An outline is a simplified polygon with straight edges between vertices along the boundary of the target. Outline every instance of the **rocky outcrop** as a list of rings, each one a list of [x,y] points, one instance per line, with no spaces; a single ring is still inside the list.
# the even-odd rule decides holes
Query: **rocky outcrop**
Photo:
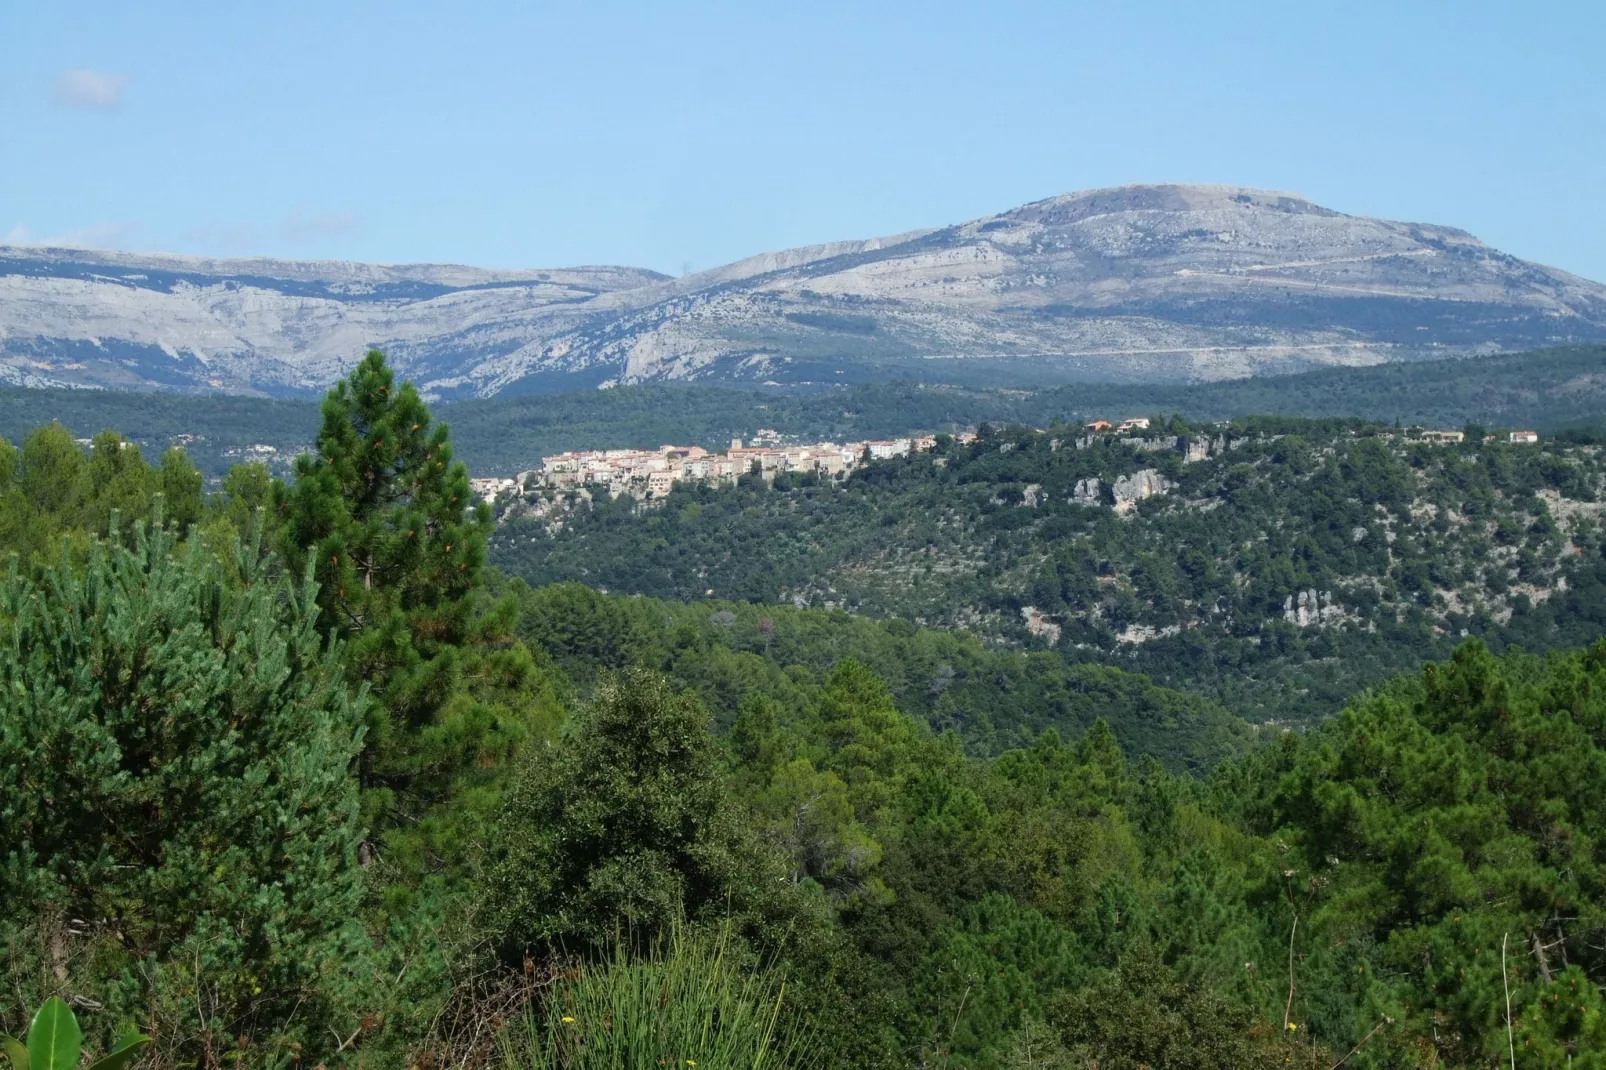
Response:
[[[403,266],[159,256],[0,246],[0,382],[275,393],[322,389],[376,344],[432,396],[489,395],[535,375],[550,387],[681,379],[817,380],[824,361],[941,376],[946,361],[1034,360],[1121,381],[1205,379],[1606,339],[1606,287],[1498,253],[1458,229],[1342,215],[1292,195],[1234,187],[1157,184],[1067,194],[952,227],[768,253],[678,280],[630,267],[495,271],[447,265]]]
[[[1305,589],[1285,598],[1283,617],[1286,621],[1299,627],[1304,627],[1334,623],[1344,618],[1344,610],[1335,602],[1331,591],[1319,592],[1315,589]]]
[[[1226,435],[1220,435],[1213,439],[1205,435],[1190,437],[1187,442],[1185,460],[1188,464],[1207,460],[1212,456],[1218,456],[1224,453],[1228,446]]]
[[[1112,485],[1115,512],[1126,512],[1133,508],[1138,501],[1167,492],[1173,484],[1155,469],[1144,469],[1127,476],[1117,478]]]
[[[1074,486],[1071,501],[1078,504],[1089,505],[1098,505],[1102,503],[1101,492],[1102,488],[1101,481],[1095,477],[1080,479]]]
[[[1130,624],[1115,635],[1117,643],[1136,645],[1179,634],[1182,629],[1177,624],[1161,627],[1145,624]]]
[[[1061,626],[1048,618],[1037,607],[1026,606],[1020,609],[1024,624],[1029,633],[1043,639],[1050,647],[1058,643],[1062,630]]]

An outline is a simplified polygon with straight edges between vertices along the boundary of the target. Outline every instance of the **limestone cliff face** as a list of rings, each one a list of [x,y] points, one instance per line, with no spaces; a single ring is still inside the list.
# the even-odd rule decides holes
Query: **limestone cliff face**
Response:
[[[1127,476],[1117,478],[1112,485],[1115,512],[1126,512],[1134,508],[1137,502],[1153,496],[1166,493],[1173,484],[1155,469],[1144,469]]]
[[[1078,504],[1091,505],[1101,505],[1101,481],[1095,477],[1088,477],[1077,481],[1073,489],[1072,500]]]
[[[523,380],[549,387],[676,379],[837,380],[880,369],[941,379],[956,362],[1008,362],[1014,372],[1138,380],[1205,379],[1606,339],[1606,287],[1502,254],[1458,229],[1346,216],[1291,195],[1229,186],[1126,186],[1062,196],[951,227],[767,253],[679,280],[628,267],[502,272],[446,265],[384,266],[323,262],[241,261],[0,246],[0,382],[262,392],[317,390],[344,372],[367,345],[380,345],[432,395],[491,395]]]

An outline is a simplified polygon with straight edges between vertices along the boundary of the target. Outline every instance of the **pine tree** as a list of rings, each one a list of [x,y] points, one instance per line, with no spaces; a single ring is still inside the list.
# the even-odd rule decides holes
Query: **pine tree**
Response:
[[[181,447],[171,447],[162,454],[160,467],[155,480],[157,487],[164,496],[163,514],[169,522],[177,524],[181,532],[187,533],[195,522],[200,519],[204,505],[204,476]]]
[[[259,553],[236,551],[240,587],[225,581],[223,567],[195,541],[179,556],[172,531],[136,525],[129,539],[96,540],[83,567],[59,564],[39,583],[24,577],[16,556],[0,589],[0,901],[9,935],[32,931],[43,973],[52,983],[106,1004],[108,1020],[137,1020],[159,1036],[159,1047],[173,1057],[196,1057],[200,1044],[282,1036],[287,1026],[311,1045],[323,1044],[334,1000],[325,980],[349,949],[343,941],[360,896],[356,796],[349,769],[360,745],[364,696],[351,697],[341,671],[339,649],[316,632],[313,585],[270,580]]]
[[[108,532],[114,515],[137,517],[146,515],[150,509],[152,495],[157,488],[154,474],[136,445],[124,439],[117,432],[108,430],[95,435],[92,442],[78,517],[61,519],[87,529],[92,535],[103,536]]]
[[[65,513],[81,494],[86,465],[84,455],[67,429],[57,422],[35,429],[26,436],[22,444],[19,487],[35,509],[48,513]]]
[[[285,557],[293,572],[309,564],[319,584],[320,628],[345,640],[348,676],[370,686],[375,696],[360,770],[366,822],[381,831],[405,825],[412,831],[399,849],[440,857],[468,838],[460,826],[496,805],[492,772],[531,732],[550,731],[559,717],[557,700],[526,649],[512,636],[517,606],[510,597],[493,602],[482,586],[487,540],[492,527],[489,509],[472,501],[466,467],[453,459],[448,428],[432,419],[411,382],[398,385],[381,352],[373,351],[325,398],[315,452],[297,459],[292,486],[275,486],[274,509]]]

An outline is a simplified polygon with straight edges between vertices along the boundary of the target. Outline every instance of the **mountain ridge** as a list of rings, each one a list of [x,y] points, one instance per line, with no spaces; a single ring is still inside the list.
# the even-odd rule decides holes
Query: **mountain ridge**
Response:
[[[504,391],[673,380],[852,381],[879,376],[983,379],[999,370],[1041,381],[1195,381],[1606,340],[1606,286],[1501,253],[1459,228],[1345,215],[1293,194],[1226,185],[1135,184],[1058,195],[950,226],[766,252],[681,278],[623,266],[490,270],[463,265],[213,258],[0,246],[0,381],[27,386],[93,386],[272,395],[318,392],[375,344],[432,397],[490,396]]]

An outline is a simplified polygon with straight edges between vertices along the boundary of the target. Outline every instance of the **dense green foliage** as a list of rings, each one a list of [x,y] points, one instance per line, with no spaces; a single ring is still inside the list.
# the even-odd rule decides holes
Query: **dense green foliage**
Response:
[[[766,896],[764,859],[746,843],[745,831],[725,793],[705,712],[693,697],[673,695],[662,679],[632,672],[608,682],[574,718],[564,746],[553,753],[536,750],[510,792],[486,864],[482,887],[487,902],[486,923],[507,952],[520,953],[531,941],[607,947],[621,928],[640,937],[660,933],[683,915],[695,920],[758,907]]]
[[[1305,904],[1313,973],[1335,958],[1351,980],[1337,991],[1312,993],[1331,1020],[1365,1003],[1404,1021],[1406,1033],[1428,1030],[1427,1007],[1445,1031],[1445,1059],[1455,1064],[1499,1059],[1502,1043],[1487,1027],[1504,1016],[1500,945],[1510,937],[1518,964],[1511,994],[1517,1042],[1528,1065],[1561,1066],[1573,1052],[1586,1053],[1576,1065],[1606,1065],[1606,1008],[1596,979],[1606,970],[1606,951],[1581,934],[1606,929],[1606,856],[1599,839],[1606,815],[1606,644],[1547,663],[1518,656],[1500,664],[1477,646],[1462,647],[1447,664],[1427,667],[1421,680],[1355,704],[1290,761],[1261,819],[1288,848],[1290,894]]]
[[[324,643],[314,627],[313,587],[269,578],[252,552],[236,549],[238,584],[196,542],[177,552],[171,532],[138,526],[130,547],[96,542],[83,568],[60,564],[36,583],[23,576],[14,557],[0,599],[0,837],[0,890],[14,982],[33,996],[52,977],[105,1006],[109,1017],[147,1020],[169,1055],[194,1056],[219,1035],[275,1046],[324,1029],[335,1014],[334,995],[361,890],[353,867],[358,835],[355,791],[347,770],[359,747],[364,696],[347,693],[337,647]],[[7,1020],[19,1011],[9,984],[0,999]]]
[[[1486,984],[1477,995],[1446,983],[1472,964],[1430,965],[1446,955],[1470,953],[1487,971],[1495,932],[1511,932],[1517,1042],[1545,1054],[1586,1052],[1601,1021],[1592,987],[1568,1013],[1541,1017],[1538,999],[1560,1003],[1590,986],[1563,976],[1563,961],[1599,977],[1584,932],[1601,929],[1592,810],[1606,733],[1599,724],[1606,647],[1549,661],[1464,647],[1450,663],[1360,702],[1304,742],[1290,734],[1241,763],[1222,766],[1208,786],[1124,760],[1101,721],[1072,746],[1052,732],[985,762],[965,759],[952,740],[905,719],[898,703],[862,665],[846,660],[820,680],[799,629],[839,627],[837,654],[864,653],[898,673],[891,632],[917,630],[808,611],[699,606],[679,623],[648,624],[674,608],[644,599],[605,598],[568,585],[527,594],[527,632],[583,682],[616,661],[658,664],[736,718],[726,735],[733,789],[748,802],[751,824],[788,857],[793,879],[820,888],[861,953],[875,960],[865,980],[904,1015],[898,1043],[966,1065],[997,1065],[1034,1036],[1044,1058],[1099,1059],[1100,1065],[1271,1066],[1318,1058],[1302,1036],[1343,1052],[1371,1035],[1355,1066],[1425,1065],[1433,1050],[1449,1065],[1476,1065],[1504,1039]],[[1436,951],[1436,941],[1465,933],[1476,915],[1482,947]],[[1282,1039],[1290,938],[1294,941],[1291,1041]],[[678,634],[676,655],[657,647],[665,633]]]
[[[1606,626],[1606,571],[1601,528],[1606,462],[1595,445],[1484,443],[1478,430],[1462,445],[1436,445],[1374,425],[1259,418],[1194,431],[1177,419],[1143,436],[1085,436],[1071,428],[990,430],[968,447],[943,438],[933,452],[876,463],[841,483],[782,475],[771,488],[752,478],[733,488],[682,486],[649,509],[628,498],[561,498],[520,520],[518,505],[493,543],[493,561],[535,584],[574,580],[608,589],[682,600],[714,595],[760,603],[814,604],[979,631],[1031,647],[1049,646],[1068,662],[1098,661],[1146,673],[1169,686],[1206,693],[1253,720],[1306,719],[1334,712],[1348,694],[1447,653],[1465,635],[1538,649],[1586,643]],[[1166,493],[1114,503],[1140,476]]]
[[[203,478],[180,447],[169,448],[156,468],[146,463],[139,449],[111,430],[97,434],[86,453],[63,425],[54,423],[34,429],[23,440],[20,449],[0,439],[0,542],[26,559],[54,560],[61,554],[63,535],[75,540],[80,554],[85,547],[84,534],[107,535],[114,513],[133,518],[149,515],[156,495],[164,497],[164,515],[185,530],[200,517],[203,503]]]
[[[329,397],[318,447],[281,485],[262,466],[235,469],[211,498],[181,459],[154,470],[112,436],[87,453],[57,428],[0,457],[13,558],[0,596],[0,1029],[16,1033],[52,995],[71,1002],[100,1050],[132,1024],[150,1033],[153,1066],[797,1066],[1005,1068],[1484,1068],[1503,1064],[1606,1068],[1606,659],[1594,447],[1432,446],[1352,423],[1241,422],[1208,451],[1165,440],[1077,443],[1078,432],[987,431],[976,447],[873,466],[846,484],[677,492],[656,512],[619,501],[565,514],[561,533],[508,527],[515,565],[590,580],[530,586],[483,566],[488,519],[470,504],[446,434],[375,354]],[[1175,485],[1118,513],[1086,492],[1147,468]],[[1299,623],[1291,593],[1331,590],[1343,612]],[[1244,722],[1307,718],[1325,707],[1337,714],[1293,732]],[[1526,655],[1514,643],[1572,648]]]
[[[1350,417],[1435,427],[1459,427],[1466,422],[1547,429],[1599,424],[1606,401],[1600,379],[1606,348],[1585,346],[1531,353],[1314,371],[1291,375],[1198,384],[1085,383],[1017,389],[896,381],[813,388],[641,386],[452,402],[438,406],[452,424],[457,451],[478,476],[509,475],[534,467],[541,456],[566,450],[623,447],[655,448],[666,442],[719,447],[764,426],[798,438],[842,441],[964,429],[983,422],[1046,425],[1057,417],[1071,422],[1154,411],[1179,412],[1203,421],[1258,414],[1312,417]],[[183,445],[207,474],[219,477],[233,464],[251,456],[282,469],[313,440],[320,417],[317,402],[282,399],[0,388],[0,434],[19,440],[28,430],[56,419],[83,432],[112,426],[151,450]]]
[[[1206,771],[1224,758],[1243,754],[1254,737],[1246,722],[1208,699],[1156,686],[1150,679],[1112,667],[1071,663],[1047,652],[1026,653],[989,647],[966,633],[915,627],[902,618],[880,621],[836,611],[715,601],[687,605],[646,598],[607,597],[574,582],[521,591],[521,633],[531,645],[548,652],[576,683],[586,689],[604,670],[635,666],[650,668],[696,692],[724,730],[730,728],[738,712],[757,696],[791,712],[808,708],[838,665],[849,658],[867,667],[890,690],[898,707],[938,731],[954,730],[973,753],[993,753],[1028,744],[1047,728],[1076,735],[1103,717],[1129,754],[1152,754],[1173,770]]]

